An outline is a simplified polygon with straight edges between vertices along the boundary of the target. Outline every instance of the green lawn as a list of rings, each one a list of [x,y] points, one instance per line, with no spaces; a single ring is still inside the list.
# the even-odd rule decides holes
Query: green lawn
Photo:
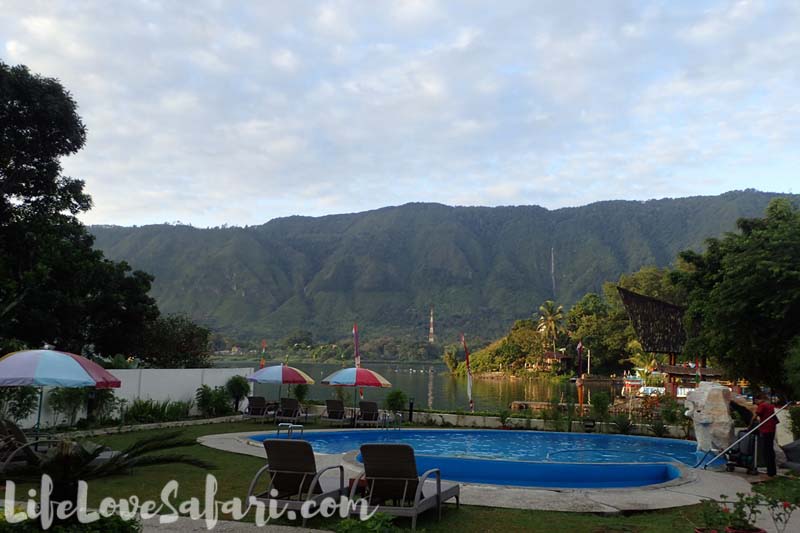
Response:
[[[518,510],[471,506],[464,506],[458,511],[454,505],[448,505],[441,522],[437,522],[434,513],[420,518],[418,528],[430,531],[457,531],[461,533],[491,531],[523,531],[546,532],[569,531],[577,533],[623,532],[652,533],[690,532],[694,529],[688,520],[696,517],[697,509],[693,507],[662,511],[636,513],[625,516],[607,516],[588,514]],[[90,483],[89,505],[95,505],[104,497],[126,498],[135,494],[141,499],[159,500],[161,488],[172,479],[181,482],[177,500],[192,497],[203,498],[206,472],[189,465],[141,467],[131,475],[95,480]],[[263,459],[213,450],[198,444],[177,450],[215,464],[217,468],[213,472],[219,484],[217,500],[226,500],[235,497],[244,498],[252,476],[263,463]],[[182,428],[183,436],[193,439],[205,435],[218,433],[274,430],[274,426],[257,424],[252,422],[233,423],[195,426]],[[97,441],[116,449],[122,448],[145,436],[170,431],[162,429],[93,438]],[[334,529],[338,521],[316,519],[308,522],[308,526],[324,529]],[[797,487],[800,481],[779,480],[774,487],[782,489]],[[397,526],[410,527],[410,520],[398,520]]]

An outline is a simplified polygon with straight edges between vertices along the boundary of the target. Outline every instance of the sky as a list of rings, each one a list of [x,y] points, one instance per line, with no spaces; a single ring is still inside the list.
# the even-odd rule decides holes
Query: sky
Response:
[[[83,151],[62,161],[66,175],[84,179],[95,206],[81,217],[85,223],[131,225],[180,221],[198,226],[260,224],[275,217],[353,212],[418,201],[460,205],[540,205],[552,209],[610,199],[644,199],[709,194],[744,188],[800,193],[800,1],[687,1],[393,1],[124,1],[0,0],[0,60],[61,80],[77,102],[89,135]]]

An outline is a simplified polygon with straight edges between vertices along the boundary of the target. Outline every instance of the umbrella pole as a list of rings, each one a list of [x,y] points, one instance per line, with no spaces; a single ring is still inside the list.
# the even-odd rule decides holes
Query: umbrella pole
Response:
[[[354,386],[353,391],[354,402],[353,415],[353,427],[356,427],[357,409],[357,398],[356,389]]]
[[[43,397],[43,387],[40,387],[39,402],[38,409],[37,420],[35,428],[35,438],[37,442],[34,446],[34,450],[38,451],[38,444],[42,411]]]

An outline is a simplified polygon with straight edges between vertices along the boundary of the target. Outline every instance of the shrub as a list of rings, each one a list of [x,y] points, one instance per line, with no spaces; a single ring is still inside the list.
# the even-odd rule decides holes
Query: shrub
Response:
[[[228,392],[224,387],[218,387],[212,388],[205,384],[196,390],[196,404],[203,417],[215,417],[228,415],[232,413],[231,397]]]
[[[627,415],[621,414],[616,414],[612,419],[612,423],[616,428],[617,432],[621,434],[626,435],[630,434],[633,427],[630,419]]]
[[[669,430],[666,424],[660,419],[655,419],[649,426],[650,429],[654,436],[659,437],[663,437],[668,436]]]
[[[394,411],[401,411],[405,409],[407,405],[408,401],[406,394],[401,390],[393,390],[388,393],[384,401],[384,405],[387,410]]]
[[[116,398],[115,394],[113,389],[97,389],[95,390],[89,389],[88,396],[94,396],[94,404],[92,416],[98,421],[103,422],[112,420],[116,412],[120,411],[124,400]]]
[[[297,384],[292,387],[292,393],[299,403],[304,404],[308,396],[309,390],[309,386],[306,384]]]
[[[508,420],[511,414],[509,410],[504,409],[499,412],[499,417],[502,427],[506,427],[507,425]]]
[[[29,386],[24,386],[20,387],[0,387],[0,418],[8,419],[16,423],[26,418],[34,412],[38,405],[38,401],[39,393],[35,387]]]
[[[666,396],[662,398],[660,410],[661,412],[661,417],[664,421],[666,423],[670,425],[674,425],[678,423],[681,417],[683,411],[682,407],[673,396]]]
[[[239,411],[239,407],[241,400],[248,396],[251,390],[250,383],[244,376],[237,375],[231,377],[226,383],[225,387],[229,395],[233,398],[235,411]]]
[[[48,531],[51,533],[138,533],[142,531],[142,524],[137,520],[124,520],[117,515],[106,518],[102,517],[98,520],[89,524],[78,524],[74,523],[54,524]],[[3,518],[2,512],[0,515],[0,533],[41,533],[40,521],[36,519],[30,519],[13,524],[8,524]]]
[[[189,418],[192,402],[170,401],[159,402],[151,399],[144,400],[140,399],[136,399],[125,412],[124,418],[126,423],[153,423],[182,420]]]
[[[591,407],[592,415],[597,419],[603,421],[607,418],[609,409],[611,402],[609,394],[605,392],[598,392],[593,394],[591,400]]]
[[[387,514],[378,512],[369,519],[364,521],[358,519],[350,518],[345,519],[336,524],[334,531],[337,533],[391,533],[402,530],[393,525],[394,517]]]
[[[69,426],[75,426],[78,411],[85,406],[87,399],[87,390],[83,388],[69,388],[59,387],[51,391],[48,400],[49,405],[56,414],[60,414],[65,416],[65,420]]]

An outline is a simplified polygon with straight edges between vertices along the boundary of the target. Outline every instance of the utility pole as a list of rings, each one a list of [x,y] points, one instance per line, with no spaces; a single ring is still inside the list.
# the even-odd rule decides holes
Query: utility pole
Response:
[[[431,344],[435,343],[434,324],[434,310],[432,306],[430,309],[429,332],[428,338],[428,342]]]

